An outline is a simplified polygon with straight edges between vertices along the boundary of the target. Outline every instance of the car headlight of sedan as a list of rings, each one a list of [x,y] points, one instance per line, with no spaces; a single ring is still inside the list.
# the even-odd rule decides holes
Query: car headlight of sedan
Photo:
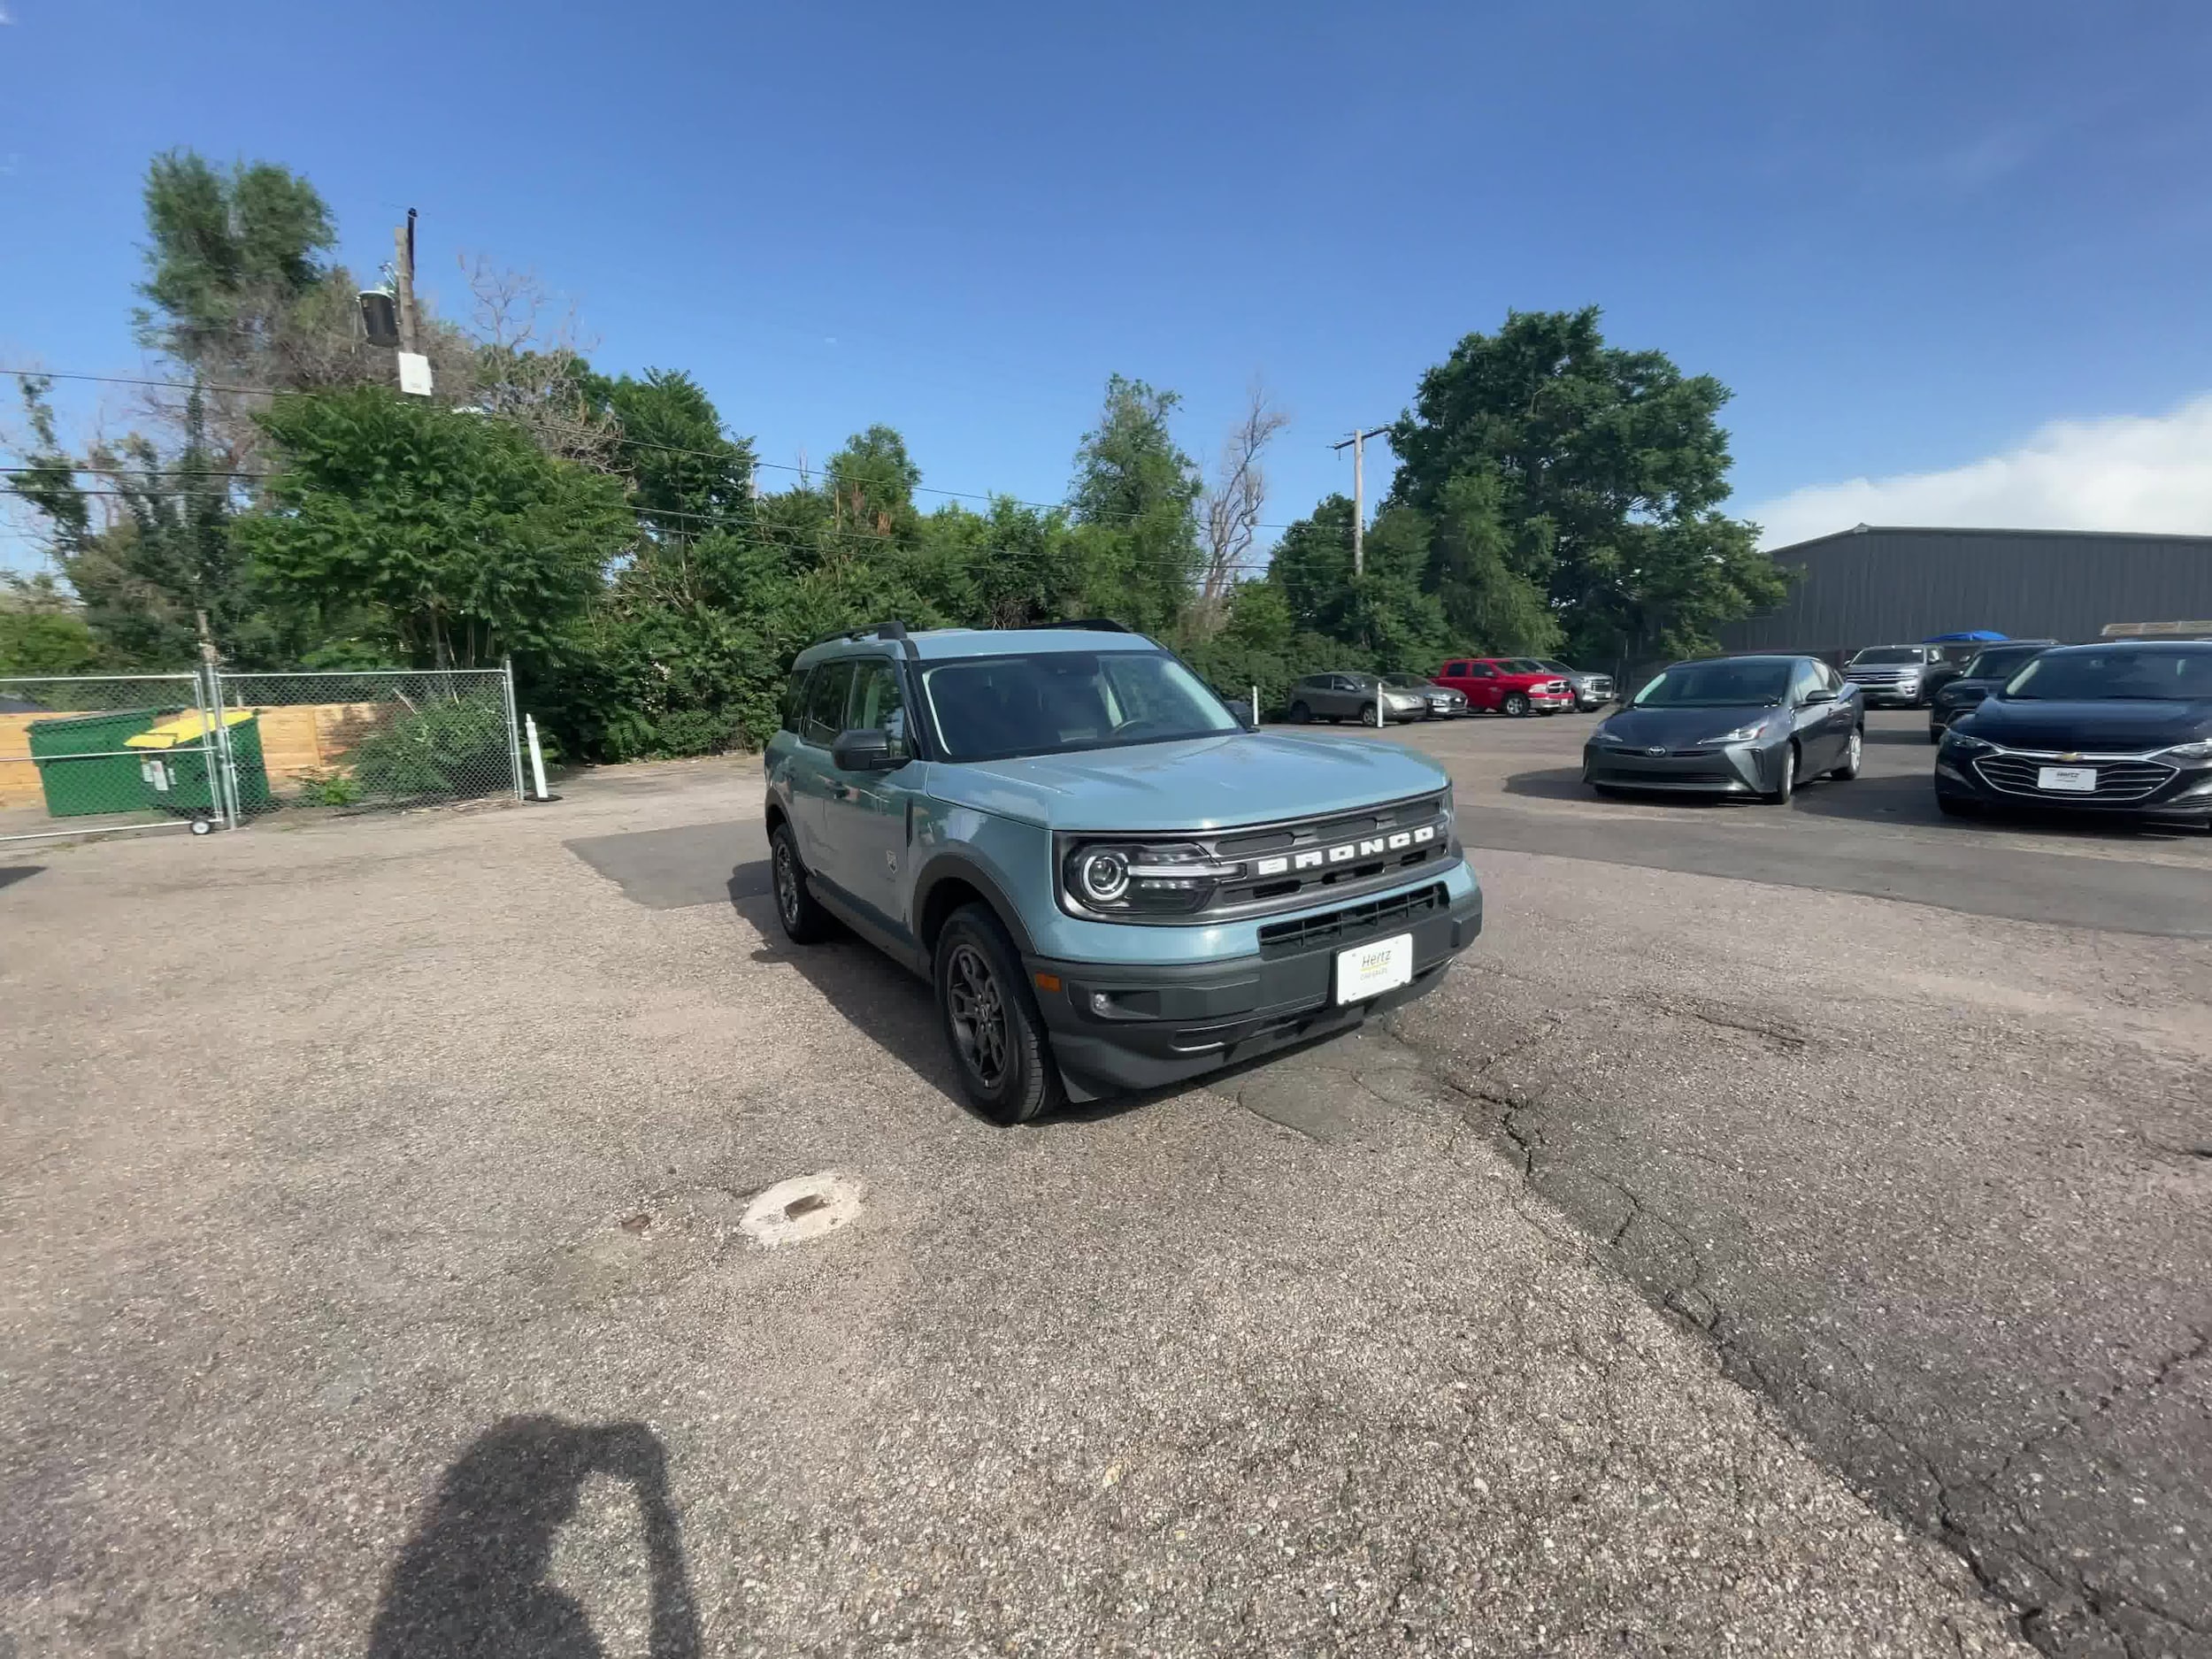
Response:
[[[1953,726],[1945,735],[1940,751],[1955,757],[1966,757],[1993,752],[1999,746]]]
[[[2212,739],[2203,739],[2171,747],[2158,752],[2157,758],[2167,761],[2189,764],[2212,759]]]
[[[1705,745],[1722,745],[1754,741],[1766,734],[1769,723],[1764,718],[1737,727],[1729,732],[1701,741]]]
[[[1184,913],[1201,908],[1221,880],[1242,872],[1242,864],[1217,862],[1202,848],[1190,843],[1142,843],[1087,841],[1071,847],[1062,861],[1063,890],[1079,910],[1102,915]]]

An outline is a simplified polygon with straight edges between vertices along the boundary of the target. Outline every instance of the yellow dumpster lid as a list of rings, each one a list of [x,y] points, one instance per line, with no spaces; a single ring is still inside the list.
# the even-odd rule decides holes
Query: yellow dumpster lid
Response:
[[[164,749],[200,742],[206,732],[205,716],[196,711],[156,726],[146,732],[126,739],[125,747],[136,749]],[[226,728],[234,726],[254,718],[249,710],[228,710],[221,717]]]

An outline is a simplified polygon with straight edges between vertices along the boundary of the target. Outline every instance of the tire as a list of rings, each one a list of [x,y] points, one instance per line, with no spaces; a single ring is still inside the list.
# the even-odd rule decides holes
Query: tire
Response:
[[[1377,706],[1371,703],[1363,707],[1360,712],[1360,721],[1362,725],[1371,728],[1379,726]]]
[[[804,868],[798,856],[789,825],[779,823],[771,838],[772,882],[778,916],[787,937],[795,943],[813,944],[831,936],[836,928],[835,920],[806,887]]]
[[[1513,718],[1525,718],[1530,713],[1531,704],[1525,694],[1517,691],[1506,695],[1502,705],[1502,712]]]
[[[1310,721],[1313,715],[1309,705],[1302,701],[1293,702],[1288,710],[1288,718],[1292,723],[1303,725]]]
[[[941,1026],[965,1095],[978,1111],[995,1123],[1011,1125],[1027,1122],[1065,1103],[1065,1095],[1031,990],[1014,949],[995,916],[982,904],[968,904],[954,913],[940,933],[933,955],[933,981]]]
[[[1862,729],[1855,726],[1847,741],[1844,760],[1830,771],[1829,776],[1835,780],[1847,781],[1859,777],[1863,764],[1863,737]]]
[[[1779,787],[1764,796],[1769,803],[1776,805],[1786,805],[1792,801],[1797,780],[1801,755],[1793,741],[1786,747],[1785,764]]]

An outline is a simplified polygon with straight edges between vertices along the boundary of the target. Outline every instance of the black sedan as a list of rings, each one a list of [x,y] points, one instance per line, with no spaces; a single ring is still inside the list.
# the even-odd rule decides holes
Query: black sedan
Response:
[[[2136,815],[2212,826],[2212,641],[2127,641],[2047,649],[1950,728],[1939,749],[1933,778],[1938,804],[1947,814],[1969,815],[1991,808],[2027,806]]]
[[[2009,641],[1981,649],[1966,664],[1962,674],[1947,681],[1935,693],[1931,703],[1929,742],[1939,742],[1946,730],[1955,720],[1976,707],[1994,689],[2004,684],[2036,657],[2058,643],[2054,640]]]
[[[1596,726],[1585,746],[1583,780],[1601,794],[1631,789],[1757,795],[1777,803],[1788,802],[1799,782],[1824,774],[1845,780],[1858,776],[1863,755],[1864,712],[1858,690],[1816,657],[1748,656],[1675,664],[1642,687],[1625,707]]]

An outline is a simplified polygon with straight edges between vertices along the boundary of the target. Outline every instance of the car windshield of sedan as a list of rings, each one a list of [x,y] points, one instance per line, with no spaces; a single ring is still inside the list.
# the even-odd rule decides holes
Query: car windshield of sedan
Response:
[[[2005,697],[2016,700],[2070,701],[2135,700],[2168,701],[2212,701],[2212,649],[2188,649],[2131,647],[2109,650],[2048,653],[2032,661],[2005,687]]]
[[[1427,690],[1432,688],[1432,682],[1419,676],[1409,673],[1393,673],[1383,677],[1385,684],[1394,688]]]
[[[1916,664],[1924,662],[1925,655],[1922,647],[1885,647],[1863,649],[1850,659],[1850,665]]]
[[[1777,706],[1783,701],[1790,683],[1793,664],[1786,661],[1716,661],[1673,665],[1646,685],[1635,696],[1632,706],[1639,708],[1674,708]]]
[[[1242,729],[1220,698],[1174,658],[1154,652],[1054,652],[946,661],[925,666],[921,679],[947,757],[956,761],[1004,758],[1214,736]]]

